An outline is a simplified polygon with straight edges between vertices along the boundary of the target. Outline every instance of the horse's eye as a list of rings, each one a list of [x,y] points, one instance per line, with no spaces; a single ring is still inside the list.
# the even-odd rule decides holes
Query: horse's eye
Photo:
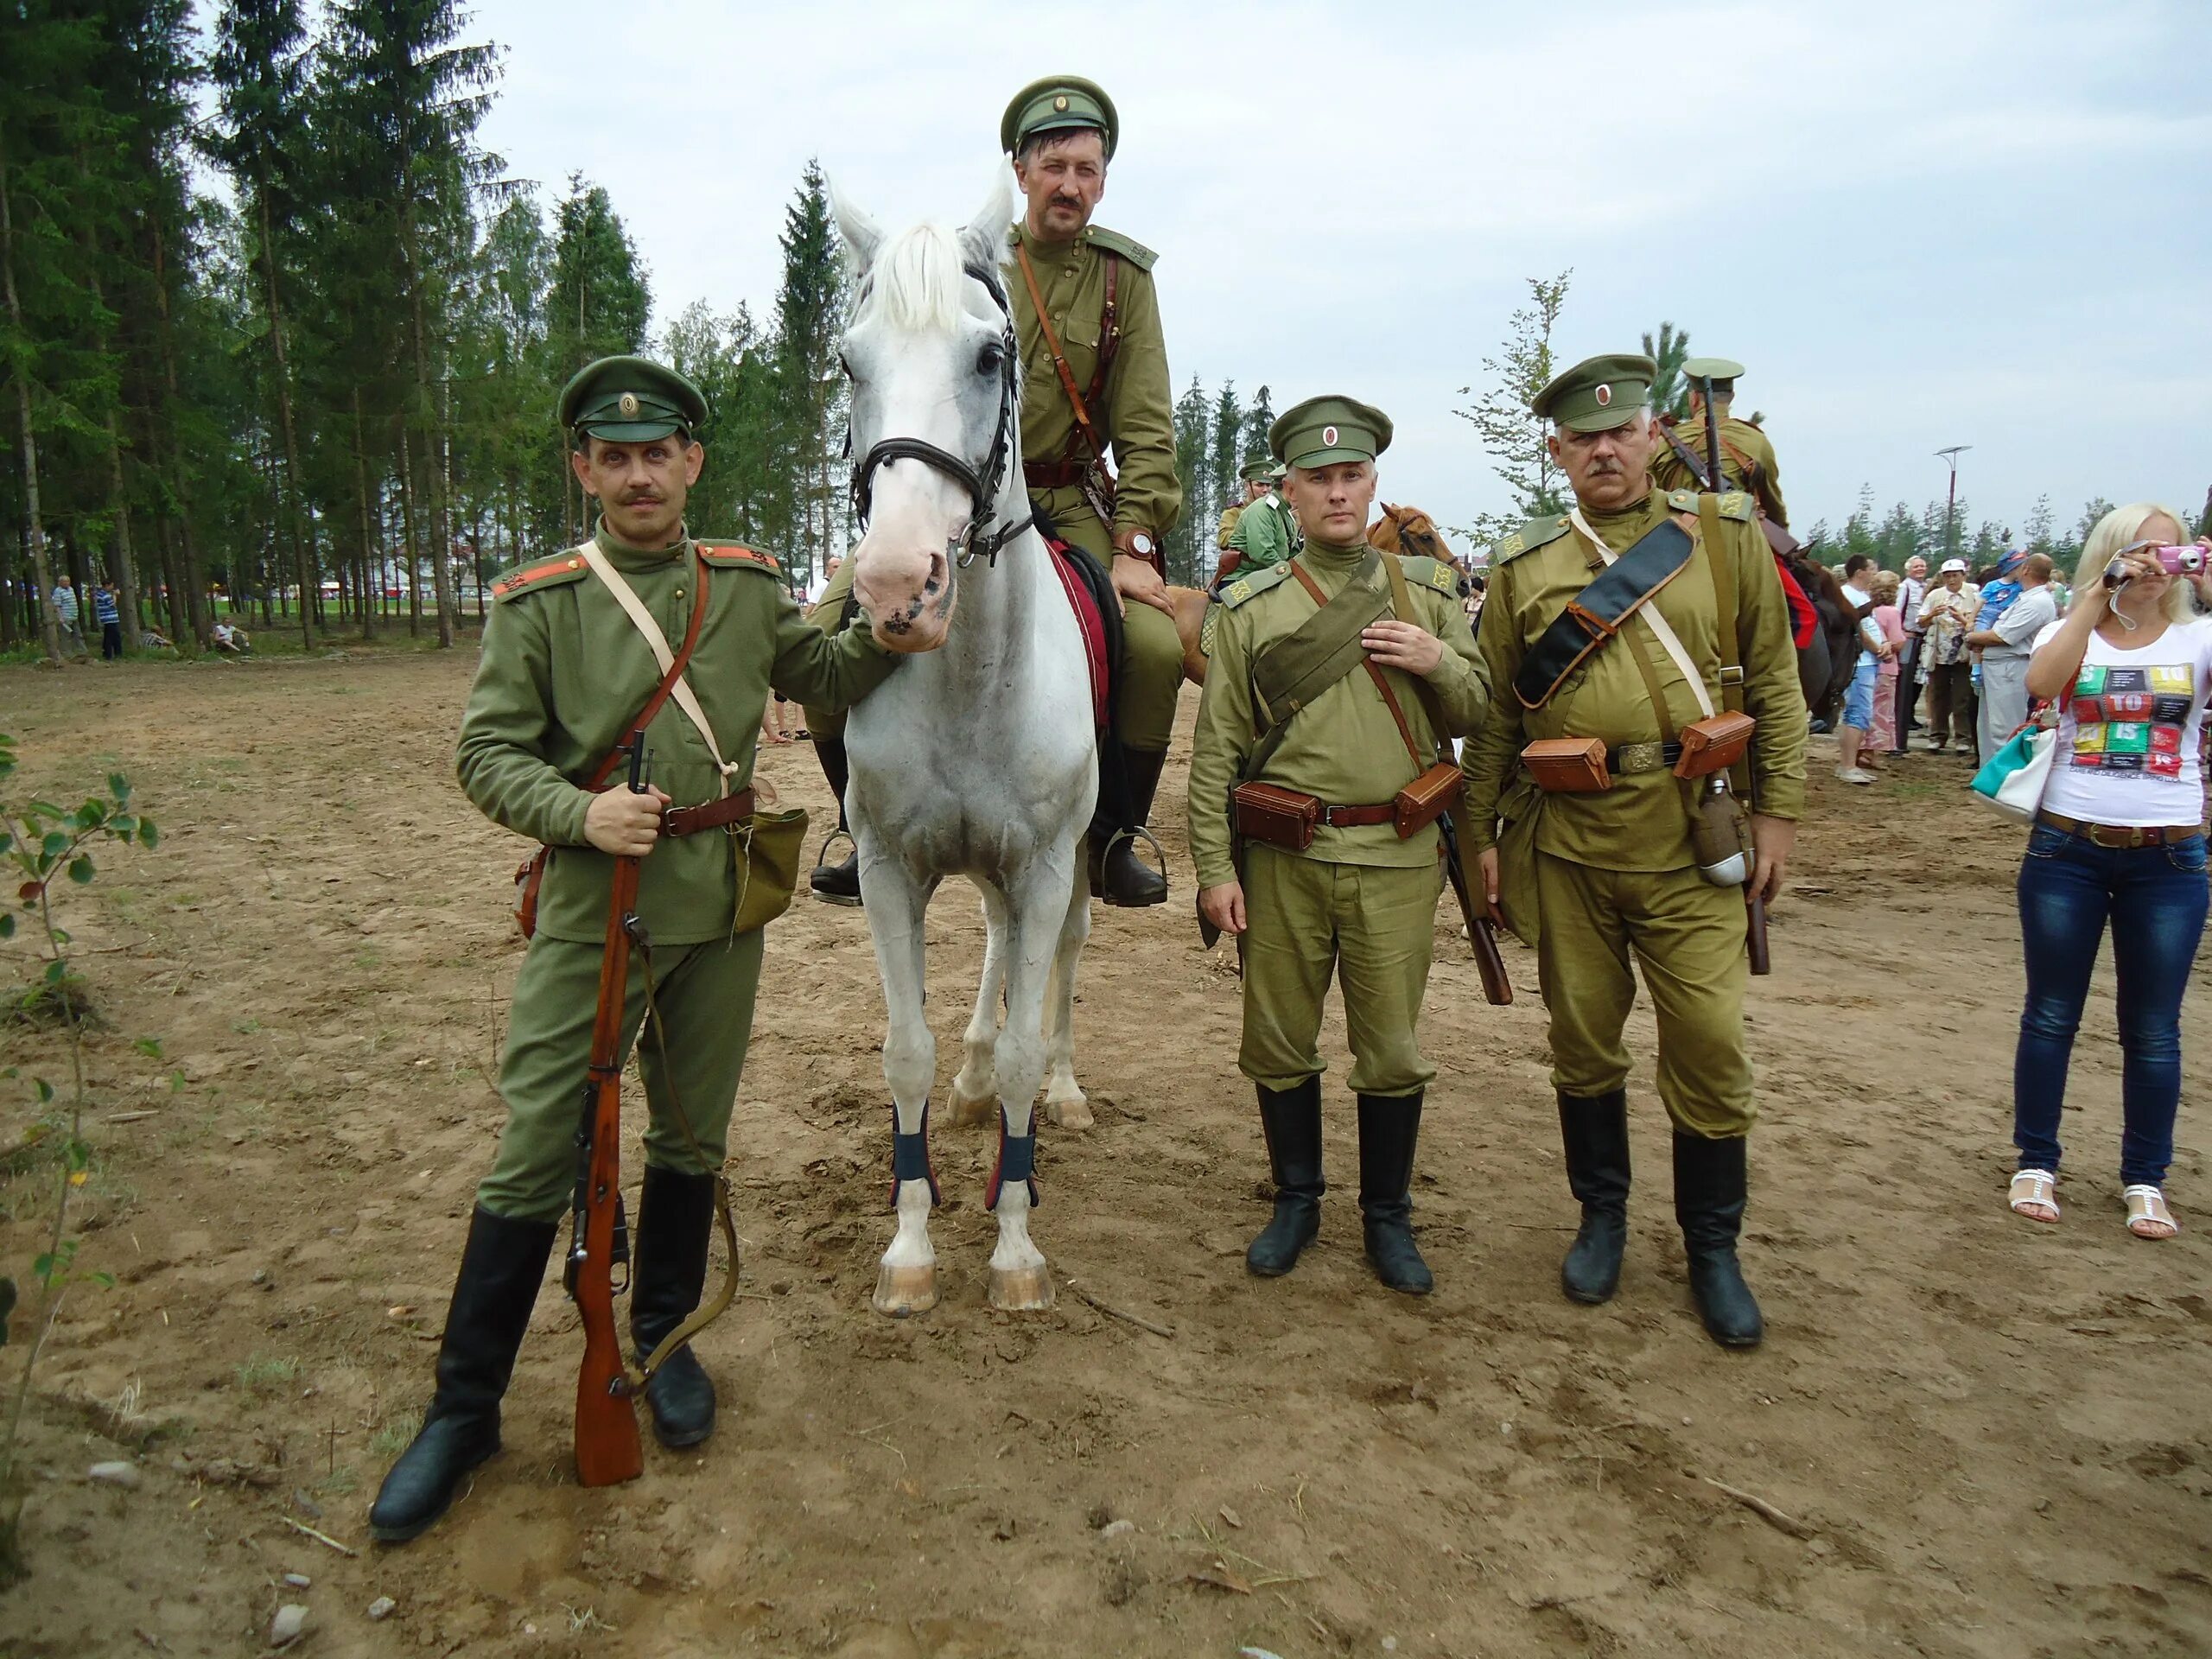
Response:
[[[997,375],[1004,365],[1005,357],[1002,346],[995,342],[985,345],[979,350],[976,360],[976,372],[979,376],[989,377]]]

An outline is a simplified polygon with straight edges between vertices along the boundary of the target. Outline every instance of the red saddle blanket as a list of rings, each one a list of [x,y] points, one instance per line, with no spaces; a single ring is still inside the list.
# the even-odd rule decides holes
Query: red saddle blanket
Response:
[[[1787,565],[1780,557],[1776,558],[1776,568],[1784,593],[1791,620],[1793,641],[1797,650],[1802,651],[1810,645],[1819,626],[1818,613]]]
[[[1106,628],[1100,600],[1094,589],[1092,574],[1097,567],[1084,560],[1064,541],[1048,535],[1045,538],[1055,573],[1066,594],[1078,626],[1090,681],[1095,727],[1103,730],[1109,724],[1110,664]]]

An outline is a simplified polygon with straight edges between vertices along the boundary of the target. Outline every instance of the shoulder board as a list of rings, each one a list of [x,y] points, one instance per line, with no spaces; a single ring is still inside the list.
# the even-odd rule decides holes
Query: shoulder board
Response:
[[[1128,260],[1141,270],[1149,272],[1159,257],[1153,250],[1116,232],[1094,226],[1089,231],[1088,240],[1090,245],[1117,255]]]
[[[1563,515],[1530,520],[1519,531],[1493,544],[1489,563],[1495,567],[1561,537],[1568,530],[1568,519]]]
[[[748,568],[772,575],[781,575],[780,563],[773,555],[736,543],[713,543],[694,541],[698,555],[710,566],[720,568]]]
[[[1447,597],[1464,598],[1470,590],[1470,583],[1456,568],[1439,560],[1424,556],[1402,557],[1401,565],[1410,585],[1426,587]]]
[[[493,588],[496,601],[505,601],[532,589],[556,586],[579,580],[588,573],[588,567],[579,554],[565,553],[537,563],[519,566],[494,580]]]
[[[1747,493],[1730,490],[1718,497],[1718,510],[1722,518],[1743,523],[1755,522],[1758,516],[1757,504]],[[1694,513],[1700,511],[1700,492],[1693,489],[1681,489],[1669,492],[1665,503],[1670,511]]]
[[[1291,575],[1289,563],[1286,563],[1262,568],[1249,575],[1241,575],[1224,590],[1221,595],[1221,602],[1232,608],[1278,585]]]

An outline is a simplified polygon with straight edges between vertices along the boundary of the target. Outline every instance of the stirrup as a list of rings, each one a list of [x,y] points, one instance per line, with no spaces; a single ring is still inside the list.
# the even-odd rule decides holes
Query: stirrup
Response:
[[[857,855],[857,842],[849,830],[842,825],[837,825],[826,836],[818,849],[815,868],[830,868],[828,856],[830,850],[841,837],[849,843]]]
[[[1124,841],[1134,842],[1141,839],[1150,846],[1157,861],[1157,872],[1164,881],[1169,880],[1168,858],[1162,846],[1147,825],[1140,823],[1132,830],[1118,830],[1108,837],[1098,854],[1101,868],[1115,849]]]

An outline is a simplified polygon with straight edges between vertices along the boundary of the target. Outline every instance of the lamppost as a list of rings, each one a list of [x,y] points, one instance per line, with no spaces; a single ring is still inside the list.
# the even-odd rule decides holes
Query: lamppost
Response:
[[[1937,457],[1947,460],[1949,468],[1949,483],[1945,529],[1945,558],[1955,556],[1955,504],[1957,455],[1971,448],[1971,445],[1957,445],[1935,452]]]

